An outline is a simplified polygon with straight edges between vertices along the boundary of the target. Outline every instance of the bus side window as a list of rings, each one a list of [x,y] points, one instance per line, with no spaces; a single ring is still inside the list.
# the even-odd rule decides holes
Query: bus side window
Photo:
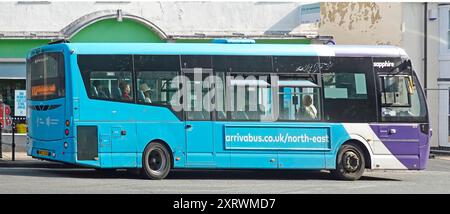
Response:
[[[178,84],[176,84],[175,78],[179,76],[180,68],[180,57],[177,55],[135,55],[134,60],[136,75],[136,85],[135,89],[137,93],[137,103],[148,105],[160,105],[169,107],[173,109],[177,102],[174,103],[172,99],[178,90]],[[182,117],[182,112],[177,112],[177,117]]]
[[[292,77],[288,78],[282,78],[279,81],[279,92],[278,90],[279,98],[279,120],[299,120],[303,121],[316,120],[320,120],[321,117],[320,112],[320,89],[318,85],[304,77]]]
[[[320,57],[320,68],[322,73],[324,118],[326,121],[339,122],[377,122],[377,111],[376,100],[375,83],[372,65],[372,58],[366,57]]]
[[[84,82],[87,94],[92,99],[96,99],[116,101],[132,102],[133,98],[132,63],[130,55],[78,55],[78,63]]]

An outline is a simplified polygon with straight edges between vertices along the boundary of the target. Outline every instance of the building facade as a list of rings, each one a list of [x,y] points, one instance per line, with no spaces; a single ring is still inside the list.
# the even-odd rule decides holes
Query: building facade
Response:
[[[449,97],[450,83],[450,15],[450,5],[446,3],[355,3],[321,3],[321,18],[318,33],[332,35],[335,39],[337,44],[368,44],[377,45],[382,44],[395,45],[404,48],[411,59],[414,67],[426,92],[433,135],[431,143],[432,148],[449,150],[450,146],[450,101]]]
[[[15,90],[25,89],[25,75],[26,71],[25,60],[27,52],[31,49],[57,39],[67,39],[73,42],[210,42],[214,38],[250,38],[255,39],[257,43],[280,43],[307,44],[321,42],[322,38],[317,35],[320,7],[320,3],[280,2],[168,2],[116,1],[66,2],[36,1],[13,1],[9,2],[0,2],[0,101],[11,107],[11,115],[15,115]]]

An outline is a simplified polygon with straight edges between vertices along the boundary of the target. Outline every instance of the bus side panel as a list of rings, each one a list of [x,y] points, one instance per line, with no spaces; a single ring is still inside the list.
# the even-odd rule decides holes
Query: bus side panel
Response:
[[[374,155],[390,155],[394,157],[398,160],[401,165],[408,169],[417,169],[420,167],[419,158],[419,135],[420,131],[419,124],[371,124],[371,127],[376,135],[375,142],[379,144],[380,146],[374,148]]]
[[[364,145],[370,156],[372,169],[420,169],[421,166],[420,161],[421,158],[419,144],[423,141],[426,146],[424,147],[427,151],[427,137],[418,138],[420,130],[417,124],[400,124],[392,125],[386,124],[350,123],[344,123],[343,125],[345,129],[350,136],[357,136],[361,139],[355,139],[359,141],[365,141]],[[388,133],[390,129],[395,129],[391,134]],[[330,156],[329,162],[332,161]]]
[[[222,147],[215,148],[221,148],[230,153],[230,168],[272,168],[321,169],[325,167],[325,160],[324,156],[325,152],[330,150],[332,141],[342,135],[333,133],[333,128],[327,124],[317,123],[287,123],[235,122],[222,123],[222,133],[215,136],[220,138],[215,142],[223,142]]]

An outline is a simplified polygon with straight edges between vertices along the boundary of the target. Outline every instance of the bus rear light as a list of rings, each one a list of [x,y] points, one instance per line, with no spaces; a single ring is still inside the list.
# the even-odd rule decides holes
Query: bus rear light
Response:
[[[66,119],[65,124],[67,127],[70,125],[70,121],[68,120],[67,121]]]
[[[65,134],[66,136],[69,135],[69,130],[67,129],[65,129]]]

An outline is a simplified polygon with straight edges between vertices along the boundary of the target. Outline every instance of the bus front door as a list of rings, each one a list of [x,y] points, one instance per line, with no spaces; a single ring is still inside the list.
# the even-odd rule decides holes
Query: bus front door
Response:
[[[213,134],[213,122],[211,122],[211,112],[204,108],[203,98],[208,95],[209,89],[204,87],[205,79],[211,76],[212,71],[209,69],[194,68],[196,69],[183,69],[182,71],[186,78],[185,81],[185,88],[187,97],[186,101],[188,105],[188,109],[185,109],[185,122],[187,158],[187,167],[198,168],[204,168],[215,167],[215,156]]]

